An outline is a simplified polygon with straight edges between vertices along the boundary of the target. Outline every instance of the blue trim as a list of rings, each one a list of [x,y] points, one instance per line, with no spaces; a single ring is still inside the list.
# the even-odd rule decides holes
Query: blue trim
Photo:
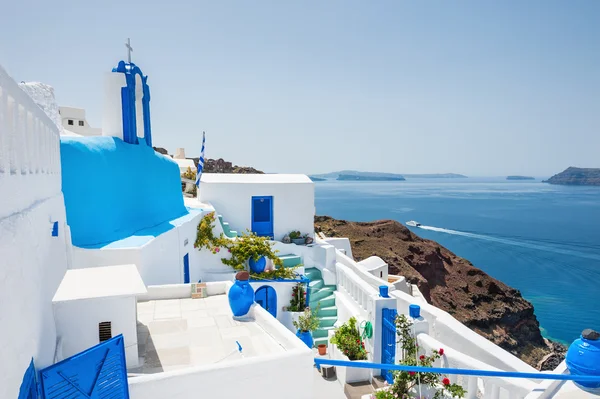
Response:
[[[35,370],[33,358],[25,372],[20,388],[19,392],[18,399],[36,399],[38,396],[37,390]]]
[[[184,280],[184,284],[186,284],[190,283],[190,279],[189,260],[189,254],[185,254],[183,258],[183,262],[184,270],[183,268]]]
[[[52,236],[54,237],[58,237],[58,223],[56,220],[54,223],[53,221]]]
[[[136,108],[135,104],[136,100],[135,94],[136,88],[136,75],[140,75],[143,93],[142,102],[144,129],[144,139],[147,146],[152,147],[151,123],[150,112],[150,91],[147,82],[147,76],[144,76],[140,68],[133,63],[127,63],[121,60],[116,67],[111,70],[115,73],[124,73],[126,80],[126,87],[121,88],[123,126],[123,141],[132,144],[139,144],[137,133],[137,121]]]
[[[565,374],[541,373],[529,373],[500,371],[480,370],[451,368],[429,367],[398,365],[366,362],[335,360],[320,358],[314,358],[315,365],[328,365],[360,368],[390,370],[431,373],[458,375],[513,378],[520,378],[544,380],[580,381],[595,382],[600,382],[600,376],[588,376]]]

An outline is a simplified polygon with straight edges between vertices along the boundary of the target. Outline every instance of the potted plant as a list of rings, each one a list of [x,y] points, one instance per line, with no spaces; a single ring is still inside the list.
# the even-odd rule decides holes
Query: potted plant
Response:
[[[293,322],[294,327],[296,327],[297,331],[296,335],[310,348],[312,349],[314,345],[314,341],[312,336],[312,332],[318,328],[319,324],[319,319],[317,318],[317,314],[318,308],[313,312],[309,307],[305,307],[304,311],[298,318],[298,320]]]
[[[293,322],[298,321],[298,317],[303,313],[306,307],[306,291],[304,283],[299,283],[293,287],[290,302],[288,306],[283,309],[284,311],[282,315],[282,322],[291,332],[296,332],[297,330],[294,326]]]
[[[297,245],[304,245],[305,243],[305,237],[299,232],[301,231],[292,231],[288,235],[292,242]]]
[[[351,317],[349,320],[338,328],[333,335],[330,341],[334,346],[333,359],[353,361],[363,361],[367,360],[367,352],[364,341],[362,339],[357,325],[357,321],[355,317]],[[370,380],[371,376],[371,369],[348,367],[341,367],[338,371],[338,378],[344,383],[348,383],[366,381]]]
[[[445,377],[438,373],[424,372],[394,371],[394,383],[374,393],[373,398],[378,399],[410,398],[418,397],[419,391],[419,383],[421,386],[421,392],[428,391],[428,396],[436,399],[447,398],[463,398],[466,392],[462,386],[450,382],[449,378]],[[444,355],[444,349],[435,350],[429,355],[419,351],[416,340],[411,331],[412,322],[404,315],[398,315],[396,319],[396,325],[399,342],[403,349],[403,359],[400,364],[412,366],[433,367],[434,362]]]

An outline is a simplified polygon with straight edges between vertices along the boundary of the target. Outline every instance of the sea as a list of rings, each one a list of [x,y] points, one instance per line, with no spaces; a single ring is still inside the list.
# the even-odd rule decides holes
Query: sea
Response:
[[[411,219],[423,224],[420,228],[409,228],[419,236],[436,241],[500,281],[520,291],[524,298],[532,303],[544,336],[568,344],[578,337],[584,328],[593,328],[600,332],[600,187],[549,185],[538,179],[534,181],[509,181],[504,178],[467,178],[463,179],[409,179],[399,182],[353,182],[329,180],[315,183],[316,214],[354,221],[369,221],[383,219],[392,219],[404,224]]]

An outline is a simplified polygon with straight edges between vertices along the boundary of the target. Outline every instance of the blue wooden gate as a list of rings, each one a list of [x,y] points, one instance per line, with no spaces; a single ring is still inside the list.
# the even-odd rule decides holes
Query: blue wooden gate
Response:
[[[123,336],[119,335],[74,356],[64,360],[40,371],[41,388],[44,399],[129,399]]]
[[[397,313],[396,309],[382,308],[382,364],[395,364],[396,340],[396,329],[395,320]],[[391,371],[387,370],[381,370],[382,377],[385,378],[388,383],[393,383],[393,375]]]

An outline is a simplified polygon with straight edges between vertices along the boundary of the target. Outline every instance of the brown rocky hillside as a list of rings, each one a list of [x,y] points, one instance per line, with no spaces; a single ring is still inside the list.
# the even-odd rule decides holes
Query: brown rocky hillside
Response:
[[[322,232],[327,236],[349,237],[354,258],[359,261],[373,255],[380,257],[389,264],[389,273],[405,276],[411,284],[416,284],[429,303],[448,312],[471,329],[520,358],[534,367],[545,370],[554,369],[564,357],[565,348],[542,337],[533,306],[521,296],[520,292],[491,277],[465,259],[459,257],[433,241],[420,238],[398,222],[390,220],[383,220],[371,222],[352,222],[334,219],[327,216],[316,216],[315,221],[315,229]]]
[[[224,160],[221,158],[219,159],[206,159],[204,168],[203,173],[230,173],[253,174],[262,174],[265,172],[249,167],[234,165],[230,162]],[[165,148],[157,147],[153,147],[155,151],[160,153],[164,155],[169,155],[167,150]],[[187,158],[193,160],[197,168],[199,158]]]

